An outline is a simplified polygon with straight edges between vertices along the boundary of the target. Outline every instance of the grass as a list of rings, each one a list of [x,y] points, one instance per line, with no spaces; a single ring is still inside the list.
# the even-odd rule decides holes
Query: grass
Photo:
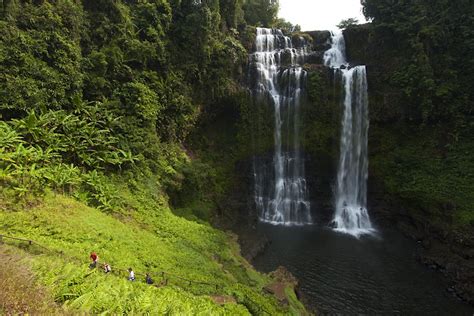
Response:
[[[201,314],[231,315],[260,314],[293,314],[297,311],[304,311],[301,306],[291,307],[280,306],[272,296],[263,293],[262,289],[271,279],[255,271],[239,254],[239,247],[231,237],[206,225],[186,220],[173,215],[163,201],[151,202],[145,206],[139,201],[145,195],[122,194],[127,205],[135,201],[134,209],[128,213],[106,214],[68,197],[48,193],[41,204],[30,209],[0,212],[0,233],[34,240],[52,250],[52,254],[30,250],[32,270],[39,283],[50,291],[55,302],[69,311],[80,311],[97,314],[102,313]],[[132,266],[137,275],[137,281],[144,278],[143,273],[151,272],[156,282],[160,280],[161,271],[165,271],[170,284],[160,288],[149,286],[142,282],[128,282],[125,273],[108,275],[98,270],[90,270],[88,256],[91,251],[97,252],[101,262],[108,262],[114,271]],[[211,300],[210,295],[228,295],[236,298],[237,304],[218,305]],[[179,280],[177,276],[218,285],[220,287],[192,284]]]

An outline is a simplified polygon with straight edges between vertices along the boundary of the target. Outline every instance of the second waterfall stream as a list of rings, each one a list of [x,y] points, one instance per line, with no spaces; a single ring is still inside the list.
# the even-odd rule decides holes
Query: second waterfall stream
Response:
[[[345,43],[342,33],[333,34],[331,48],[325,52],[324,59],[325,65],[332,68],[336,75],[342,76],[343,94],[343,111],[341,128],[340,151],[335,197],[335,212],[332,223],[333,228],[338,231],[356,236],[375,232],[370,220],[367,208],[368,149],[368,133],[369,123],[366,67],[362,65],[349,68],[345,55]]]

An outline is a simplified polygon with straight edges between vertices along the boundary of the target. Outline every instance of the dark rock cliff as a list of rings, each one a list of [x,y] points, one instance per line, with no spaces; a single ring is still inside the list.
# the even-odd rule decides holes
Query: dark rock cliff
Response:
[[[413,179],[417,174],[416,166],[423,166],[430,163],[429,159],[436,158],[436,162],[449,161],[449,154],[445,151],[441,140],[446,133],[443,128],[424,126],[409,119],[410,105],[404,101],[403,92],[396,88],[391,81],[394,70],[399,64],[404,62],[399,56],[400,47],[389,36],[385,37],[373,31],[370,24],[345,29],[346,52],[351,64],[367,64],[369,91],[370,122],[369,139],[370,172],[368,197],[372,216],[383,225],[394,225],[407,235],[418,241],[423,250],[419,260],[432,268],[439,269],[452,281],[452,291],[472,304],[474,303],[474,230],[472,224],[458,223],[456,202],[440,198],[436,192],[407,192],[395,187],[401,176]],[[433,178],[443,182],[443,177]],[[441,165],[440,170],[447,169]]]

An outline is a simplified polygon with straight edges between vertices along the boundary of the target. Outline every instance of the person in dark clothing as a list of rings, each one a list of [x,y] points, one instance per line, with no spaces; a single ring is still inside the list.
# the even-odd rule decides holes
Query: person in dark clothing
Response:
[[[149,274],[148,272],[146,275],[146,278],[145,279],[146,283],[150,285],[154,283],[154,282],[150,275]]]

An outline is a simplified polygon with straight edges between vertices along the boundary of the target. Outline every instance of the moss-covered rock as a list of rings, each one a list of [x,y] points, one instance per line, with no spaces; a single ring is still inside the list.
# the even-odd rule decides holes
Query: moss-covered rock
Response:
[[[330,31],[306,31],[308,32],[304,32],[309,35],[312,39],[312,50],[317,51],[324,51],[330,48],[331,45],[330,40],[331,39],[331,35]]]

